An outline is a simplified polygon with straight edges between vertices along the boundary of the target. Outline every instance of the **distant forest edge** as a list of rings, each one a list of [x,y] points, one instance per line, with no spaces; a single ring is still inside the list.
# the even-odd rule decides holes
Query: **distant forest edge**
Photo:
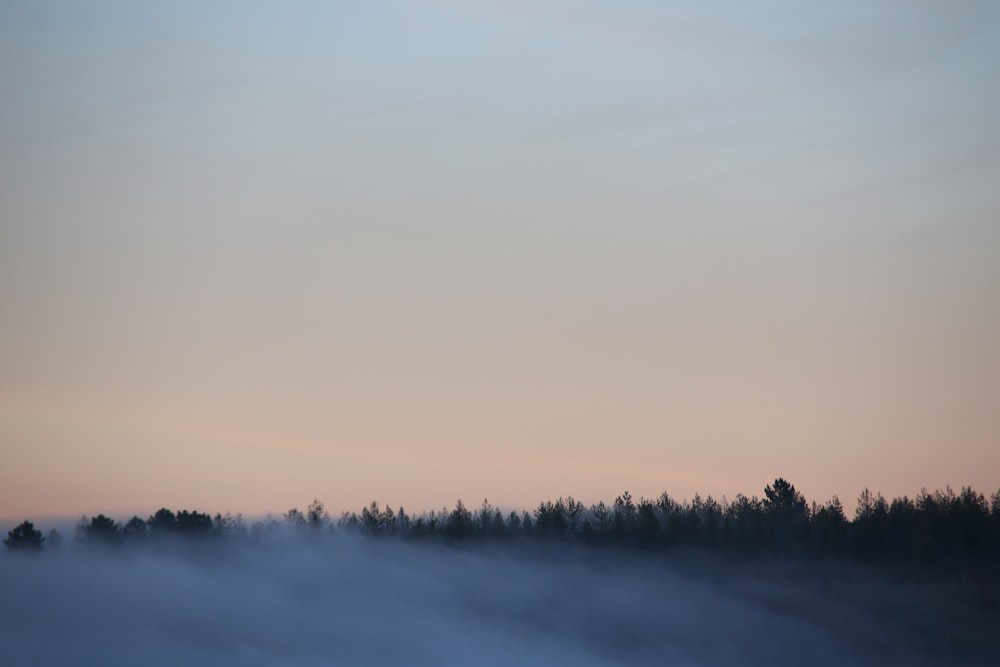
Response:
[[[839,499],[809,504],[790,482],[779,478],[764,488],[764,497],[738,495],[731,501],[694,496],[693,500],[678,502],[665,492],[655,499],[633,499],[627,491],[608,504],[601,502],[588,507],[570,497],[540,503],[534,510],[504,513],[485,500],[478,509],[470,510],[460,499],[453,508],[413,515],[373,502],[358,513],[346,512],[334,520],[317,499],[304,512],[293,508],[280,517],[249,523],[239,516],[161,509],[145,520],[136,516],[122,524],[104,515],[82,518],[76,529],[76,542],[88,547],[111,547],[163,543],[167,537],[195,541],[256,541],[283,529],[310,535],[340,531],[372,537],[450,543],[535,541],[650,550],[686,547],[751,554],[846,555],[866,560],[927,562],[950,561],[959,558],[985,558],[994,563],[1000,554],[1000,489],[988,498],[966,486],[957,495],[950,487],[943,491],[921,491],[915,498],[899,497],[889,502],[882,495],[865,489],[858,498],[853,517],[849,520]],[[10,531],[4,543],[8,551],[30,552],[64,547],[63,536],[53,528],[46,537],[27,520]]]

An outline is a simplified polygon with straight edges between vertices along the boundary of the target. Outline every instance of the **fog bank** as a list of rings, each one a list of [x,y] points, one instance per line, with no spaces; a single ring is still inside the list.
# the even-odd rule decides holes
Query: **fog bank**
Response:
[[[130,550],[111,553],[69,549],[32,558],[6,554],[0,560],[0,636],[9,665],[283,665],[703,665],[986,664],[999,645],[986,629],[997,624],[997,608],[974,582],[950,583],[879,576],[847,565],[764,562],[733,564],[695,554],[649,556],[606,552],[519,550],[509,546],[490,552],[339,537],[304,542],[268,538],[267,544],[211,546],[202,551]]]

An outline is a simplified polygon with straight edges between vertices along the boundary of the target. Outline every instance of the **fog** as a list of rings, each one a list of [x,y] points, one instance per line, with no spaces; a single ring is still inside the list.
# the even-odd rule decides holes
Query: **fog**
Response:
[[[976,596],[976,585],[874,573],[853,566],[779,561],[727,562],[694,553],[652,555],[497,547],[487,550],[459,550],[443,546],[338,537],[309,541],[271,537],[263,542],[219,547],[95,552],[78,547],[34,557],[0,556],[0,636],[6,665],[285,665],[703,665],[986,664],[999,646],[987,629],[998,620]]]

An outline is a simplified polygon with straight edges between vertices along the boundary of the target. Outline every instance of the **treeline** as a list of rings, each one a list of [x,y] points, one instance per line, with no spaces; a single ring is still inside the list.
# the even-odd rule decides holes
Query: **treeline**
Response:
[[[303,512],[295,508],[278,517],[248,524],[239,516],[162,509],[146,519],[135,517],[122,524],[104,515],[82,519],[76,528],[76,541],[87,546],[118,546],[155,543],[177,538],[188,540],[256,540],[278,530],[292,529],[307,534],[336,531],[357,533],[375,538],[390,537],[415,541],[469,542],[540,541],[652,550],[686,547],[754,554],[847,555],[869,560],[934,562],[945,558],[1000,558],[1000,490],[988,498],[966,486],[957,494],[951,489],[895,498],[890,502],[866,489],[859,497],[852,519],[836,497],[824,504],[808,503],[793,485],[780,477],[764,489],[764,497],[738,495],[733,501],[695,497],[679,503],[665,492],[654,499],[633,499],[627,491],[609,504],[602,502],[588,506],[570,497],[540,503],[533,511],[503,512],[486,501],[471,511],[460,499],[453,508],[414,515],[373,502],[358,513],[346,512],[334,521],[319,501],[315,501]],[[4,543],[9,550],[26,551],[60,547],[63,537],[55,530],[46,537],[27,520],[10,532]]]

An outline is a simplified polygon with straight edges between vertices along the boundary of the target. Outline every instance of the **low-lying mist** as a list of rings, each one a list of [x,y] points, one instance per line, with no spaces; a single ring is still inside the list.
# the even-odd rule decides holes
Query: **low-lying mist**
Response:
[[[438,544],[410,544],[398,539],[372,540],[344,534],[307,537],[275,534],[259,541],[107,550],[71,545],[57,552],[0,555],[0,639],[4,665],[187,665],[258,665],[305,666],[334,665],[857,665],[991,664],[1000,646],[990,628],[998,627],[997,607],[982,603],[975,581],[917,578],[840,563],[770,560],[736,561],[692,551],[653,554],[512,544],[460,549]]]

